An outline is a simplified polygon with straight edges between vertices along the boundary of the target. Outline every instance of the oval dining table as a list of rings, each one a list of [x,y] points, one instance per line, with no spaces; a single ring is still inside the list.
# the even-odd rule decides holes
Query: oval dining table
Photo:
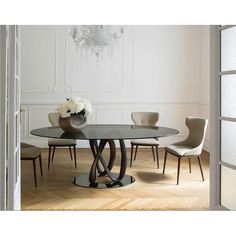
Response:
[[[33,135],[47,138],[66,139],[88,140],[94,158],[89,174],[83,174],[73,177],[73,184],[83,187],[98,188],[108,188],[125,186],[134,182],[135,181],[134,176],[126,175],[127,159],[127,152],[124,140],[140,139],[155,138],[159,138],[179,134],[178,130],[172,128],[155,126],[132,125],[100,124],[88,125],[81,131],[74,133],[65,132],[59,127],[47,127],[35,129],[30,132]],[[119,141],[121,156],[119,168],[119,173],[112,173],[112,170],[116,156],[116,151],[115,140]],[[107,143],[110,149],[110,156],[108,161],[106,162],[102,154]]]

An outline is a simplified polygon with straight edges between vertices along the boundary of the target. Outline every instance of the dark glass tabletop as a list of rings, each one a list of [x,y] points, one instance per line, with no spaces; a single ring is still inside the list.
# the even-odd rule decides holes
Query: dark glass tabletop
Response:
[[[97,139],[99,140],[104,139],[111,139],[115,140],[122,139],[138,139],[153,138],[164,137],[177,134],[180,132],[176,129],[165,127],[152,126],[134,125],[130,125],[100,124],[97,125],[87,125],[81,132],[73,133],[69,133],[65,132],[59,127],[47,127],[35,129],[30,132],[33,135],[42,137],[62,139],[82,139],[80,140]]]

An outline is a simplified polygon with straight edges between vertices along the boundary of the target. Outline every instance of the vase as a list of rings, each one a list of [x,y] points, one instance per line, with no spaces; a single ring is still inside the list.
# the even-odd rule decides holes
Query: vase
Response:
[[[74,132],[79,132],[83,129],[85,128],[87,122],[86,117],[80,114],[73,114],[69,117],[64,118],[60,117],[59,118],[59,126],[66,132],[71,132],[76,133]]]

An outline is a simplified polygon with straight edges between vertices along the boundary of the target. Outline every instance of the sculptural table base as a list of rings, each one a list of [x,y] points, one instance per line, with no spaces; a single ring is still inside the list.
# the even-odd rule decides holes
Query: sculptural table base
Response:
[[[95,184],[91,185],[89,181],[89,175],[87,174],[83,174],[85,175],[76,176],[73,181],[74,184],[80,186],[80,187],[95,188],[99,189],[114,188],[123,187],[127,185],[131,184],[136,181],[135,180],[134,177],[127,175],[125,175],[121,181],[117,182],[110,181],[108,180],[103,180],[105,179],[100,180],[100,177],[97,177],[97,180]],[[118,174],[114,174],[114,176],[118,176]]]
[[[93,154],[94,158],[93,164],[92,164],[89,175],[82,175],[74,177],[73,183],[77,185],[82,187],[99,188],[107,188],[120,187],[125,186],[134,182],[136,180],[131,176],[125,175],[127,163],[127,153],[124,141],[123,139],[119,139],[121,155],[120,169],[119,173],[115,174],[111,172],[113,167],[114,162],[116,157],[116,149],[114,140],[106,139],[102,139],[98,146],[97,140],[89,140],[91,150]],[[106,163],[102,155],[102,153],[107,143],[109,144],[110,150],[110,157],[108,163]]]

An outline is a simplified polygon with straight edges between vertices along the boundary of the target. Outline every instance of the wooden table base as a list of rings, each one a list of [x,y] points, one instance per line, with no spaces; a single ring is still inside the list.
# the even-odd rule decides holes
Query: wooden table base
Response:
[[[125,186],[134,182],[136,180],[131,176],[125,175],[127,164],[127,152],[123,138],[119,140],[121,153],[120,171],[117,175],[111,172],[113,167],[116,156],[116,149],[114,140],[108,139],[104,139],[100,140],[99,145],[97,140],[89,140],[90,145],[94,158],[93,164],[92,164],[89,175],[81,175],[74,178],[73,183],[79,186],[85,187],[98,188],[105,188],[120,187]],[[110,157],[108,163],[106,163],[102,155],[102,153],[107,143],[109,144],[110,150]]]

